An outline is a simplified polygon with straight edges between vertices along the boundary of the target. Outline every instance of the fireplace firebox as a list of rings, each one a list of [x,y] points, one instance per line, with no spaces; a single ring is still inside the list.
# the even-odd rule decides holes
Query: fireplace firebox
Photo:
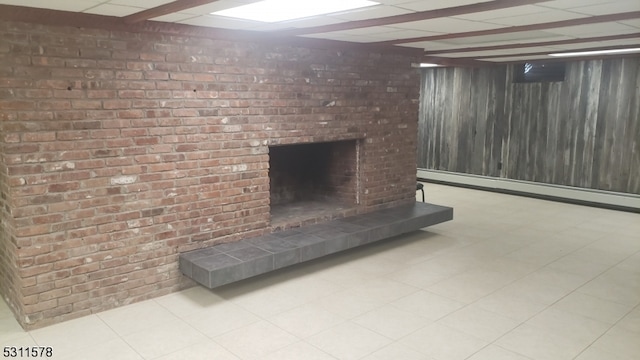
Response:
[[[269,148],[269,162],[271,226],[274,230],[296,227],[321,221],[333,219],[348,215],[350,210],[354,210],[359,201],[358,150],[358,139],[342,141],[273,146]]]

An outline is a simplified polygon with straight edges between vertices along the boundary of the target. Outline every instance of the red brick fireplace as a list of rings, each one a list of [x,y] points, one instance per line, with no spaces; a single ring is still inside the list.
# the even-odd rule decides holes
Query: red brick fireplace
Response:
[[[293,44],[225,40],[194,30],[191,35],[165,32],[159,24],[153,33],[120,26],[118,31],[0,21],[0,235],[0,292],[25,328],[34,328],[161,295],[194,285],[177,270],[179,253],[263,234],[276,230],[413,202],[415,194],[416,144],[419,78],[410,63],[417,62],[421,51],[387,52],[362,46],[314,41]]]

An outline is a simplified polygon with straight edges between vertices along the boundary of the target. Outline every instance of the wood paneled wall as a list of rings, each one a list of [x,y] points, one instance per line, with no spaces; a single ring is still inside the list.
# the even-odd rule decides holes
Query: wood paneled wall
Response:
[[[418,167],[422,168],[611,191],[640,194],[640,58],[634,58],[567,62],[565,81],[544,83],[513,83],[513,66],[502,65],[482,68],[441,68],[425,69],[423,73],[419,132]]]

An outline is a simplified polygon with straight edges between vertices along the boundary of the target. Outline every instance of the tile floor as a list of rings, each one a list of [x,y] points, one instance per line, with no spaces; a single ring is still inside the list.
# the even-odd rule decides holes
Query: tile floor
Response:
[[[454,207],[454,220],[368,247],[339,254],[210,291],[200,287],[29,332],[23,332],[0,300],[0,346],[52,345],[55,359],[205,359],[228,360],[236,359],[319,360],[329,359],[522,360],[625,360],[640,359],[640,215],[426,183],[428,201]]]

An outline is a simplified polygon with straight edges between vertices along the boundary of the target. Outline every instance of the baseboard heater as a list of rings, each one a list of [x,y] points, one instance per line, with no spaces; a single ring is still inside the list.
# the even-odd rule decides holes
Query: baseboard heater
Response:
[[[640,213],[640,195],[580,188],[507,179],[434,170],[423,169],[417,168],[417,178],[429,182],[461,186],[472,188],[534,197],[546,199],[600,207],[633,212]]]

